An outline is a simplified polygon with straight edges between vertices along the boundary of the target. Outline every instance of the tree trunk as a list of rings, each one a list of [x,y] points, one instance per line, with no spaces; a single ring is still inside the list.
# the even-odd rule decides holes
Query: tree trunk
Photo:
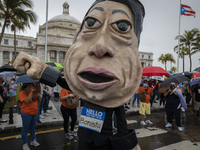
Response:
[[[165,69],[167,72],[166,62],[165,60]]]
[[[189,52],[190,64],[190,71],[191,73],[192,65],[191,54],[191,50],[189,45]]]
[[[0,39],[0,46],[3,38],[3,37],[6,25],[7,21],[6,23],[6,19],[5,19],[2,29]]]
[[[183,55],[183,73],[184,71],[184,53]]]
[[[14,26],[14,53],[15,51],[14,61],[16,58],[16,28]]]

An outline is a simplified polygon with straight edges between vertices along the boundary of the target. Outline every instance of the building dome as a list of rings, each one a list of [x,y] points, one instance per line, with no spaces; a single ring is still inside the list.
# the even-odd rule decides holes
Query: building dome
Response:
[[[81,24],[80,21],[79,21],[75,18],[74,17],[69,15],[69,4],[66,2],[64,2],[63,7],[63,14],[62,15],[58,15],[49,20],[48,23],[55,22],[69,22],[70,23]]]
[[[80,22],[75,18],[67,14],[62,14],[64,15],[59,15],[54,17],[48,21],[48,23],[55,22],[68,22],[78,24],[80,24]]]

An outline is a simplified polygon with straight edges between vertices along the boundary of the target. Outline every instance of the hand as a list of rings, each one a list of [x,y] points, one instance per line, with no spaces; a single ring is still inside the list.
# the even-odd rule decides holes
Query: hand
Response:
[[[34,92],[36,89],[33,87],[31,87],[31,92]]]
[[[22,53],[21,51],[15,60],[13,65],[15,69],[21,73],[25,73],[27,72],[28,77],[29,77],[35,80],[39,80],[41,77],[44,70],[47,66],[48,65],[43,62],[43,61],[38,58],[34,56],[29,55],[23,52]]]
[[[3,103],[3,99],[1,97],[0,99],[0,103]]]

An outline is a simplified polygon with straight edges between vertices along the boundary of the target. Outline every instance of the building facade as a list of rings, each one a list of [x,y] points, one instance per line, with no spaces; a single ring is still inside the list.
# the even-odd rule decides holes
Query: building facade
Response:
[[[80,28],[81,24],[77,19],[69,15],[69,5],[66,1],[63,5],[63,14],[55,16],[48,21],[47,42],[47,61],[52,61],[61,63],[63,65],[64,63],[65,55],[67,51],[72,44],[73,40],[76,30]],[[17,56],[19,52],[22,51],[40,58],[40,59],[44,61],[45,59],[45,43],[46,23],[42,24],[44,25],[39,26],[39,30],[36,36],[36,38],[32,37],[17,35],[16,39],[17,53],[16,52]],[[0,66],[7,64],[12,61],[15,57],[14,46],[14,35],[12,34],[4,34],[2,42],[0,46]],[[142,67],[151,66],[153,65],[153,53],[143,52],[139,52],[140,57],[141,61]]]

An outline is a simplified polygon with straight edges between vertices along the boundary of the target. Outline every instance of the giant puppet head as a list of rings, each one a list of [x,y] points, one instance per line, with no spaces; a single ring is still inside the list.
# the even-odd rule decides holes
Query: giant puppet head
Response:
[[[88,11],[82,23],[80,30],[77,32],[72,45],[66,54],[64,70],[66,80],[73,92],[80,96],[82,98],[92,103],[105,107],[116,107],[122,105],[132,97],[138,88],[141,81],[141,68],[140,59],[138,53],[138,48],[144,13],[144,6],[137,0],[97,0]]]

